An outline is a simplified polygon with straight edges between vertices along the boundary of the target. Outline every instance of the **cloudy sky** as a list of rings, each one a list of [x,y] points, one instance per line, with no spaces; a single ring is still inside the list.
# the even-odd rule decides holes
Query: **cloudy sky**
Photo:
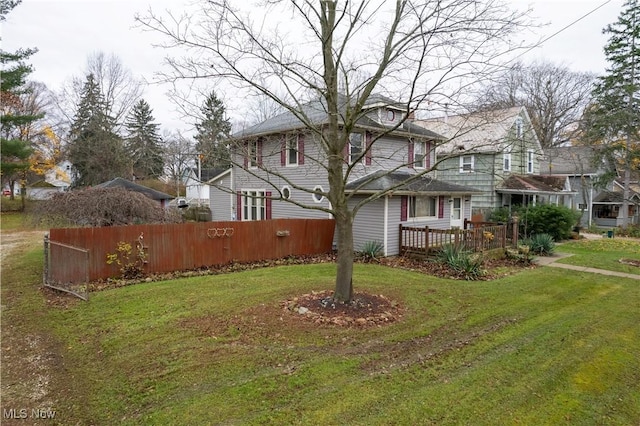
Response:
[[[158,12],[168,9],[179,12],[183,0],[23,0],[21,4],[8,14],[7,19],[2,25],[2,49],[9,51],[19,48],[36,47],[40,50],[29,60],[35,69],[31,79],[43,82],[52,90],[56,91],[73,76],[82,76],[89,55],[96,52],[115,54],[134,75],[150,82],[154,82],[154,73],[162,69],[163,49],[151,47],[154,42],[160,41],[155,34],[144,32],[134,24],[135,13],[143,14],[150,8]],[[526,62],[542,59],[564,64],[577,71],[589,71],[601,74],[605,69],[603,50],[606,39],[601,30],[608,24],[615,22],[622,8],[623,0],[510,0],[518,9],[530,6],[540,22],[548,24],[537,31],[537,36],[541,38],[552,37],[541,46],[534,49],[520,58]],[[146,87],[144,97],[154,110],[154,116],[164,130],[189,129],[165,94],[168,88],[157,84]],[[551,36],[570,24],[569,28],[556,35]]]

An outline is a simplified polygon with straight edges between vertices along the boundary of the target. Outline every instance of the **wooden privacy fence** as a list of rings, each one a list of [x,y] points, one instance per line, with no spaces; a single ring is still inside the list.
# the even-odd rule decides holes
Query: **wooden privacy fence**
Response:
[[[51,229],[45,244],[45,285],[56,287],[89,282],[120,276],[121,272],[116,264],[107,264],[107,255],[117,253],[118,244],[122,242],[131,244],[133,257],[141,250],[144,258],[143,270],[145,274],[162,273],[223,265],[232,262],[251,262],[297,256],[321,254],[331,252],[334,233],[334,219],[277,219],[263,221],[239,221],[154,225],[141,225],[108,227]]]
[[[475,222],[465,221],[465,229],[432,229],[427,226],[421,227],[406,226],[400,223],[400,254],[411,254],[430,255],[441,249],[443,245],[452,244],[476,252],[501,248],[506,248],[508,243],[517,246],[517,223],[515,227],[516,235],[510,235],[510,227],[506,224],[498,224],[486,222]]]

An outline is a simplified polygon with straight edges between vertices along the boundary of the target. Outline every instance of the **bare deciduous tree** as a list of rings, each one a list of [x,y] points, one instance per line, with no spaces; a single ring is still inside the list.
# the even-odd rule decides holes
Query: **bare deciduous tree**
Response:
[[[178,47],[188,56],[168,59],[171,72],[163,77],[167,80],[186,79],[207,79],[214,88],[227,87],[243,100],[257,95],[269,99],[296,117],[321,145],[321,157],[308,159],[328,177],[329,190],[319,193],[317,188],[307,188],[297,185],[295,189],[326,197],[330,203],[329,208],[311,204],[302,207],[322,210],[333,215],[336,221],[338,257],[334,301],[343,302],[351,300],[354,251],[352,224],[357,211],[366,203],[381,197],[386,193],[374,194],[352,206],[347,203],[352,196],[344,192],[355,165],[345,163],[343,153],[351,131],[365,114],[364,107],[373,93],[401,100],[406,105],[405,118],[422,107],[425,101],[453,104],[474,84],[495,72],[497,65],[517,47],[510,43],[513,33],[527,25],[526,13],[513,11],[501,0],[397,1],[265,1],[259,10],[240,10],[233,1],[202,1],[194,11],[181,16],[150,14],[138,19],[144,28],[158,31],[167,37],[169,47]],[[318,98],[325,109],[327,120],[319,125],[302,105]],[[287,180],[277,170],[269,169],[266,174]]]
[[[192,139],[178,132],[172,133],[165,132],[163,136],[164,146],[164,156],[165,172],[169,179],[175,186],[177,196],[180,197],[184,182],[183,181],[190,167],[194,165],[196,154],[194,150]]]
[[[559,145],[572,138],[584,109],[590,101],[592,86],[595,80],[595,74],[571,71],[568,67],[545,62],[530,64],[515,63],[488,85],[483,87],[477,97],[476,103],[480,109],[490,109],[522,106],[526,107],[537,135],[543,148]]]
[[[124,66],[119,58],[115,54],[108,55],[103,52],[97,52],[88,56],[85,70],[82,75],[76,75],[64,84],[59,93],[54,96],[58,111],[59,121],[71,123],[76,112],[77,105],[79,104],[82,91],[87,75],[92,74],[97,82],[105,102],[105,114],[112,118],[118,129],[124,125],[124,119],[133,105],[138,101],[142,94],[143,90],[142,82],[134,77],[131,72]]]

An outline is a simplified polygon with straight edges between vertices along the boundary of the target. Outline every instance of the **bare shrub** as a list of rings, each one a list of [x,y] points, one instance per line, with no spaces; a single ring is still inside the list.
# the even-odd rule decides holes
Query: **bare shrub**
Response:
[[[141,193],[127,190],[123,188],[90,188],[57,194],[36,208],[35,219],[42,224],[60,226],[79,226],[90,227],[158,223],[174,223],[181,222],[180,216],[176,211],[163,208],[158,201],[152,199]]]

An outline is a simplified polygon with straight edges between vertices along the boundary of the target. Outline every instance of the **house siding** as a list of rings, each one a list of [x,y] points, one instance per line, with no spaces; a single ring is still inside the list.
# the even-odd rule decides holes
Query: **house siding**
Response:
[[[353,223],[354,249],[359,252],[367,242],[376,241],[383,243],[385,242],[384,225],[384,217],[385,199],[383,198],[368,203],[358,210]],[[356,203],[360,201],[363,197],[353,197],[349,202],[349,207],[353,208]],[[385,251],[389,248],[385,246]]]
[[[264,138],[262,144],[262,165],[258,168],[250,168],[234,167],[235,177],[232,190],[258,189],[272,192],[274,197],[278,199],[280,192],[286,186],[290,188],[291,200],[304,204],[311,208],[303,208],[289,202],[274,200],[272,206],[272,218],[327,218],[329,214],[313,207],[330,208],[329,201],[325,198],[319,203],[314,202],[312,193],[294,188],[297,186],[310,189],[321,186],[324,191],[329,191],[329,184],[326,170],[321,164],[326,164],[326,156],[312,135],[306,134],[305,139],[304,152],[306,159],[303,165],[291,166],[281,166],[282,137],[274,137]],[[364,159],[353,167],[350,174],[351,181],[378,170],[388,170],[396,168],[407,162],[409,149],[409,142],[405,139],[385,136],[374,141],[372,146],[371,165],[366,165]],[[219,194],[212,194],[211,201],[212,206],[218,203]],[[430,164],[435,163],[434,151],[430,149]],[[235,159],[238,164],[243,164],[243,158],[237,155]],[[267,170],[276,170],[281,176],[270,174]],[[413,170],[407,167],[403,167],[399,170]]]
[[[540,173],[540,162],[543,154],[535,139],[535,135],[530,127],[525,125],[524,133],[520,139],[516,138],[516,129],[514,124],[505,139],[493,142],[494,152],[462,152],[458,155],[452,156],[443,155],[439,157],[440,162],[437,168],[437,179],[466,186],[483,192],[479,194],[473,194],[472,199],[474,214],[485,214],[490,210],[503,206],[503,196],[495,191],[504,181],[512,175],[534,175]],[[474,172],[460,172],[460,159],[461,155],[474,155]],[[509,171],[505,171],[503,165],[505,150],[511,154],[511,166]],[[533,153],[533,169],[531,173],[528,172],[528,153],[531,149]]]
[[[233,169],[221,179],[215,182],[212,182],[210,188],[210,208],[213,221],[230,221],[235,219],[235,194],[231,193],[212,185],[218,185],[224,188],[230,188],[234,171]]]

